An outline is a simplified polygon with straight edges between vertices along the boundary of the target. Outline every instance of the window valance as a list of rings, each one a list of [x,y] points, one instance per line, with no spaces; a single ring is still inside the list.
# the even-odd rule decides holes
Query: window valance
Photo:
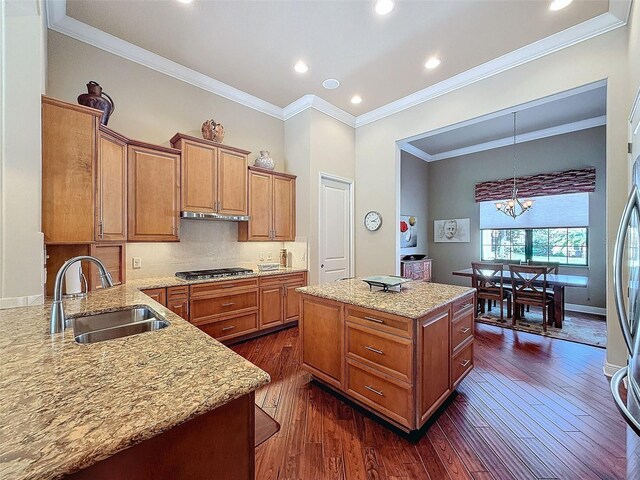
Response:
[[[563,194],[591,192],[595,191],[596,169],[591,168],[569,170],[561,172],[553,172],[521,177],[517,178],[518,194],[520,198],[538,197]],[[475,202],[504,200],[511,197],[513,182],[513,178],[507,178],[501,180],[482,182],[475,185]]]

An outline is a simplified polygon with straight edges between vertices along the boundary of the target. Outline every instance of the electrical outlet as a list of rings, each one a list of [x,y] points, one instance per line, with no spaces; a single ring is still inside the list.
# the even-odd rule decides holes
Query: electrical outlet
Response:
[[[259,257],[259,259],[262,263],[265,259],[265,252],[260,252]]]
[[[142,265],[141,261],[141,257],[133,257],[132,260],[132,268],[135,269],[140,269]]]
[[[267,255],[267,261],[271,261],[272,259],[272,252],[268,252]]]

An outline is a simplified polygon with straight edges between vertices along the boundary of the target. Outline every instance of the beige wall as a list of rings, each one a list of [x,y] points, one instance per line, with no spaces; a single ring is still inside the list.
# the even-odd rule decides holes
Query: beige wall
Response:
[[[413,253],[424,254],[429,253],[429,245],[431,228],[429,228],[430,222],[428,208],[429,203],[428,199],[429,195],[429,163],[406,152],[402,151],[401,158],[400,215],[408,215],[415,216],[417,220],[416,228],[417,234],[417,243],[416,247],[406,247],[400,249],[401,256]]]
[[[44,34],[42,18],[36,1],[26,1],[21,3],[7,2],[0,7],[3,34],[1,60],[2,120],[0,146],[0,309],[31,304],[42,303],[43,240],[40,222],[41,188],[40,101],[44,75],[43,57],[45,53],[43,44]]]
[[[132,138],[162,145],[169,145],[169,140],[177,131],[200,137],[200,126],[205,119],[212,118],[225,126],[224,143],[251,151],[249,164],[259,155],[259,150],[269,150],[276,163],[276,170],[284,170],[284,125],[282,121],[132,62],[49,30],[47,95],[75,103],[77,95],[86,91],[86,82],[96,80],[114,100],[116,107],[108,126]],[[128,244],[127,269],[130,278],[167,274],[190,268],[203,268],[258,263],[261,252],[272,253],[272,258],[277,262],[279,249],[285,244],[269,242],[237,245],[236,224],[223,222],[197,223],[183,220],[181,224],[182,240],[179,244]],[[142,259],[141,270],[131,270],[131,260],[134,255]],[[292,244],[289,249],[299,251],[300,246]]]
[[[633,101],[640,88],[640,1],[637,0],[632,3],[632,8],[630,16],[628,45],[629,53],[629,76],[630,80],[629,84],[631,101]]]
[[[627,28],[621,28],[554,53],[434,99],[371,124],[357,128],[356,136],[356,218],[361,218],[367,210],[376,209],[388,220],[378,232],[370,233],[356,222],[356,268],[358,276],[376,273],[394,273],[398,271],[398,243],[395,226],[400,213],[397,191],[399,154],[395,141],[402,139],[603,79],[608,81],[607,100],[607,254],[611,259],[618,218],[626,198],[626,192],[618,186],[627,184],[626,121],[630,106],[628,88]],[[608,362],[618,365],[625,364],[625,349],[616,320],[611,285],[607,280],[608,331],[609,335]]]

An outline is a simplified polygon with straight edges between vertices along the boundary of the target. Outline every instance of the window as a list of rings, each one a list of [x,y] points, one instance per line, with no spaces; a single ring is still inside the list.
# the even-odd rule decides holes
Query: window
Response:
[[[588,227],[556,227],[554,228],[501,229],[485,229],[481,230],[482,247],[481,256],[482,261],[502,261],[511,262],[526,261],[559,263],[563,265],[569,265],[584,266],[588,265]]]

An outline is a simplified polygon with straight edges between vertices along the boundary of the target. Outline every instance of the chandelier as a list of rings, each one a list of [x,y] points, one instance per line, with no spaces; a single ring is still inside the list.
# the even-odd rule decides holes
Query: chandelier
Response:
[[[511,197],[509,200],[497,202],[495,204],[497,210],[514,219],[531,209],[533,205],[533,200],[520,200],[518,197],[518,191],[516,183],[516,112],[513,112],[513,184]]]

